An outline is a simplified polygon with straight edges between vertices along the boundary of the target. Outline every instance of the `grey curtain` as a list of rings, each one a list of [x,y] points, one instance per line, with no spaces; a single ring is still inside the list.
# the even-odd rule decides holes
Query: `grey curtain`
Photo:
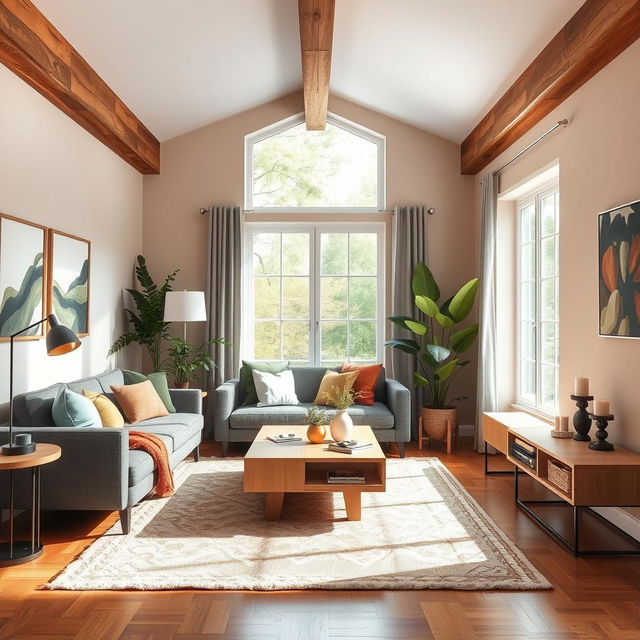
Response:
[[[484,452],[485,446],[483,431],[483,412],[497,410],[496,347],[496,238],[497,216],[497,197],[499,186],[499,174],[488,173],[482,179],[482,196],[481,211],[482,215],[481,238],[481,268],[479,314],[480,329],[478,347],[477,402],[475,440],[475,449],[479,452]]]
[[[208,375],[207,414],[212,415],[213,390],[225,381],[237,376],[239,368],[239,351],[241,320],[241,268],[242,246],[242,212],[239,206],[217,206],[213,205],[210,210],[208,239],[209,243],[207,273],[206,299],[207,309],[207,340],[223,338],[234,346],[230,347],[215,344],[211,346],[211,354],[217,365]],[[210,438],[212,434],[212,426],[205,421],[204,436]]]
[[[392,285],[392,315],[415,316],[416,312],[411,286],[412,275],[415,265],[419,262],[427,262],[428,257],[427,240],[427,220],[429,216],[426,205],[396,206],[393,216],[393,262]],[[392,348],[390,374],[412,391],[412,439],[417,438],[417,422],[419,407],[423,402],[423,391],[413,385],[413,373],[416,369],[415,357]],[[406,332],[393,325],[392,337],[407,338]]]

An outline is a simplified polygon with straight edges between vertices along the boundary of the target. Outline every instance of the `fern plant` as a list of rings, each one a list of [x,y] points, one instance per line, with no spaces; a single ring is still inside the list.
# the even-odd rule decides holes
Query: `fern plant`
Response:
[[[133,299],[136,310],[125,309],[131,329],[119,337],[110,348],[108,354],[112,355],[130,344],[135,343],[139,344],[148,351],[154,372],[160,369],[162,339],[168,337],[167,331],[169,324],[164,321],[165,296],[167,292],[172,290],[172,285],[179,270],[177,269],[165,277],[164,282],[161,286],[155,284],[148,270],[145,258],[141,255],[137,255],[135,271],[137,280],[140,285],[140,289],[126,289]]]

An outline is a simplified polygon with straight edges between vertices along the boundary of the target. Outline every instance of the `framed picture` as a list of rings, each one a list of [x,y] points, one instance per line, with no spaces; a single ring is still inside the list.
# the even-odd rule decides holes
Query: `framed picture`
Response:
[[[599,335],[608,337],[631,338],[640,338],[640,200],[600,213],[598,217],[599,243]]]
[[[90,241],[55,230],[49,230],[48,313],[54,313],[60,322],[70,328],[79,336],[87,336],[89,332],[90,276],[91,245]]]
[[[44,317],[46,306],[46,287],[47,249],[46,228],[42,226],[4,214],[0,214],[0,340],[6,341],[15,333]],[[43,337],[42,325],[19,336],[18,340],[38,339]]]

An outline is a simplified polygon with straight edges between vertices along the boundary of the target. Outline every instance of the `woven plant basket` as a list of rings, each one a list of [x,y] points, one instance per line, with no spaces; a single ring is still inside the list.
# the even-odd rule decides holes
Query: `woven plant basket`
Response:
[[[426,436],[435,440],[445,440],[447,436],[447,421],[451,421],[452,432],[455,432],[456,425],[458,424],[458,416],[456,408],[444,409],[434,409],[423,405],[420,410],[423,426]]]

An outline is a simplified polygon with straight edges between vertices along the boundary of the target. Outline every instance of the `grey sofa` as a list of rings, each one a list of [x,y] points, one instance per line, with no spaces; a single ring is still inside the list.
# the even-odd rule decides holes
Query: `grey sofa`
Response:
[[[14,418],[15,432],[30,432],[34,441],[56,444],[63,448],[60,460],[43,467],[41,473],[41,509],[80,510],[119,510],[124,533],[129,532],[131,508],[151,492],[155,483],[155,471],[152,456],[140,450],[128,450],[128,429],[150,432],[159,436],[166,444],[172,469],[192,452],[198,460],[203,425],[202,396],[200,389],[169,390],[177,413],[140,422],[124,428],[64,428],[53,426],[51,408],[59,387],[64,386],[79,393],[86,389],[108,395],[111,391],[110,385],[124,385],[123,372],[118,369],[100,375],[64,384],[60,383],[43,389],[19,395],[14,398]],[[29,508],[31,498],[29,474],[15,473],[15,501],[17,507]],[[2,481],[0,499],[4,509],[8,506],[8,481]],[[8,442],[8,427],[0,427],[0,443]]]
[[[296,393],[301,404],[293,406],[258,407],[254,405],[243,405],[244,393],[238,379],[227,381],[217,388],[214,393],[214,439],[222,443],[222,454],[226,455],[229,442],[252,442],[262,425],[303,424],[303,416],[314,400],[326,368],[322,367],[291,367],[295,382]],[[411,399],[409,390],[397,381],[386,378],[383,368],[375,390],[375,401],[373,406],[355,405],[348,410],[355,424],[365,424],[371,426],[379,442],[397,442],[401,457],[404,457],[404,443],[410,442]]]

